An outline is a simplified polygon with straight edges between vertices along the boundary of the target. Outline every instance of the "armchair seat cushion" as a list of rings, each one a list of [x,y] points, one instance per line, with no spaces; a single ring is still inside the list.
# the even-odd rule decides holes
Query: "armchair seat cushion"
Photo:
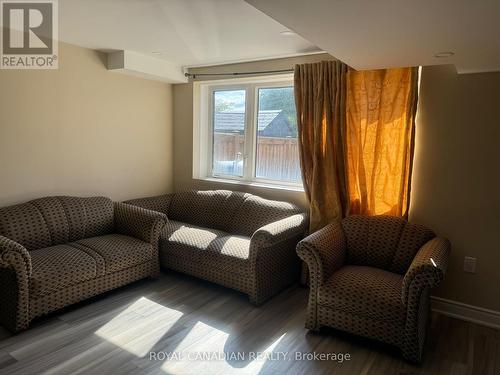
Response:
[[[190,262],[204,263],[207,267],[239,273],[245,273],[248,263],[250,244],[250,237],[231,235],[227,233],[216,229],[204,228],[189,224],[174,221],[170,221],[167,226],[166,231],[162,237],[160,251],[162,259],[162,263],[168,265],[169,257],[176,259],[180,258]]]
[[[90,253],[99,261],[104,263],[105,274],[116,272],[153,260],[155,253],[153,246],[150,244],[133,237],[119,234],[111,234],[109,235],[99,236],[76,241],[72,245]]]
[[[41,295],[92,279],[98,276],[98,265],[96,261],[92,256],[81,250],[70,245],[58,245],[50,247],[34,250],[30,252],[33,268],[31,283],[31,289],[34,295]]]
[[[365,266],[359,266],[347,265],[342,267],[331,275],[325,283],[318,288],[318,304],[327,307],[363,317],[386,321],[401,321],[404,316],[404,310],[401,301],[403,276],[376,268]]]

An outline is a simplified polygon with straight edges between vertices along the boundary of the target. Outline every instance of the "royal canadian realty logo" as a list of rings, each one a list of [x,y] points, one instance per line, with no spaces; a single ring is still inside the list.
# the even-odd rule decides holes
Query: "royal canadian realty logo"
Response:
[[[0,0],[0,19],[2,30],[0,57],[0,69],[58,69],[58,23],[57,0],[33,0],[29,1],[11,0]]]

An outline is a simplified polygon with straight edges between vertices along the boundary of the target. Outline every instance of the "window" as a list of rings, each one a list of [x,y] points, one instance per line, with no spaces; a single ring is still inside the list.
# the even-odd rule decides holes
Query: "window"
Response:
[[[293,86],[284,86],[286,87],[258,88],[257,137],[256,168],[256,178],[299,183],[301,180],[298,151],[297,129],[297,125]]]
[[[221,90],[213,92],[213,114],[212,171],[213,175],[221,175],[243,177],[243,171],[245,146],[246,90]]]
[[[264,80],[237,80],[200,84],[199,128],[195,135],[200,135],[198,149],[201,151],[195,161],[198,165],[193,169],[199,171],[197,178],[207,178],[230,179],[245,183],[259,183],[298,188],[302,187],[298,148],[297,129],[293,82],[288,75],[285,81],[283,77]]]

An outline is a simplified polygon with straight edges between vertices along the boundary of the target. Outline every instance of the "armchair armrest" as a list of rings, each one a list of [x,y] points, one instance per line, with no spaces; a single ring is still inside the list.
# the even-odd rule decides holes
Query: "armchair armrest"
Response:
[[[446,271],[451,245],[447,239],[436,237],[424,244],[417,253],[405,275],[403,280],[402,301],[406,307],[410,290],[414,288],[418,291],[427,287],[432,288],[438,286],[444,277]]]
[[[297,247],[297,253],[302,260],[307,263],[309,268],[311,288],[321,285],[332,273],[344,264],[346,256],[346,240],[344,232],[340,222],[335,222],[329,224],[300,241]]]
[[[128,235],[157,246],[158,244],[160,233],[164,226],[168,220],[166,216],[162,213],[123,203],[114,203],[114,211],[115,229],[117,233]]]
[[[280,242],[302,235],[306,232],[308,224],[307,215],[305,214],[297,214],[292,216],[273,222],[262,227],[255,231],[251,238],[251,243],[259,243],[261,247],[270,247]]]
[[[31,258],[26,248],[20,244],[10,239],[0,235],[0,268],[7,268],[12,267],[18,272],[24,271],[27,277],[31,277],[32,271],[32,267]]]

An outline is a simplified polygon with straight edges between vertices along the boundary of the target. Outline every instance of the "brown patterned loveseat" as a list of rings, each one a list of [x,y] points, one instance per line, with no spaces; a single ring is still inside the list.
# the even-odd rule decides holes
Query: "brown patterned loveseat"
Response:
[[[158,238],[166,220],[165,215],[121,203],[114,203],[107,198],[48,197],[13,206],[0,208],[0,324],[11,331],[26,329],[33,318],[142,278],[157,275],[159,271],[158,258]]]
[[[164,213],[168,216],[169,220],[161,235],[160,246],[160,264],[165,267],[188,274],[238,290],[248,294],[252,303],[258,305],[298,279],[299,275],[300,263],[295,251],[296,244],[305,234],[307,227],[307,218],[298,207],[289,203],[267,200],[250,194],[221,190],[214,191],[190,191],[156,197],[133,200],[128,203]]]
[[[445,239],[436,237],[434,233],[423,226],[409,223],[400,218],[384,216],[351,216],[338,223],[330,224],[301,241],[297,248],[298,255],[308,264],[310,275],[310,292],[306,328],[316,330],[323,326],[328,326],[386,342],[400,347],[405,358],[417,362],[421,360],[428,315],[430,289],[437,286],[444,277],[450,251],[450,243]]]

